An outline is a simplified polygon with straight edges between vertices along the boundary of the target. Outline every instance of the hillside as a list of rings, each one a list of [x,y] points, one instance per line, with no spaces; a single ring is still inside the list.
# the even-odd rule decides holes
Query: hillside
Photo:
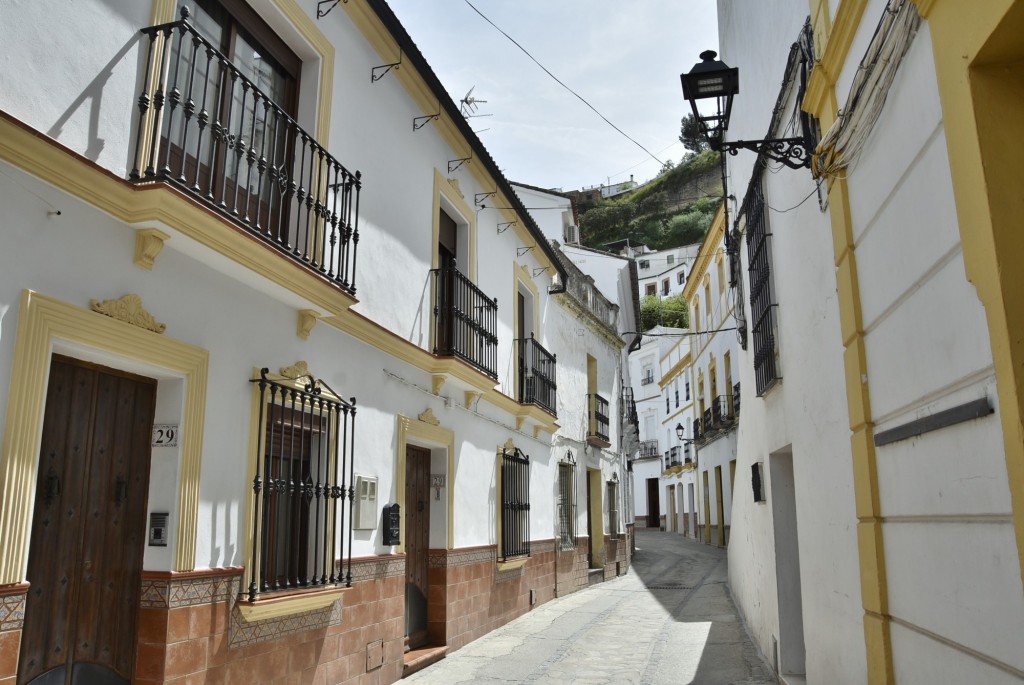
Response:
[[[719,153],[707,151],[687,160],[633,191],[613,198],[580,205],[580,223],[581,241],[586,246],[601,249],[610,242],[627,238],[637,243],[643,243],[654,249],[662,249],[699,242],[709,227],[721,196]]]

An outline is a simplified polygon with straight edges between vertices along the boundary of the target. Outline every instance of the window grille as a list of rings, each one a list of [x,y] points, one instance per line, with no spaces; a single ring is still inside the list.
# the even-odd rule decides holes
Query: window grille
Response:
[[[342,401],[323,383],[307,375],[281,382],[268,378],[268,368],[263,368],[258,379],[252,379],[259,392],[258,438],[253,485],[250,575],[247,598],[254,602],[262,593],[351,583],[351,561],[355,415],[355,399]],[[348,554],[348,569],[344,570],[343,557]],[[300,381],[297,386],[287,381]]]
[[[501,555],[503,560],[515,557],[530,555],[530,538],[529,523],[530,501],[529,495],[530,483],[529,457],[516,448],[502,451],[501,487],[502,513]]]
[[[577,544],[576,535],[576,505],[575,501],[576,485],[576,478],[575,463],[563,462],[558,465],[558,501],[559,539],[561,550],[570,550],[575,549]]]
[[[751,312],[751,332],[757,395],[760,396],[780,378],[776,363],[776,345],[775,304],[773,295],[771,267],[771,235],[761,181],[763,167],[759,164],[756,168],[741,213],[746,216]]]

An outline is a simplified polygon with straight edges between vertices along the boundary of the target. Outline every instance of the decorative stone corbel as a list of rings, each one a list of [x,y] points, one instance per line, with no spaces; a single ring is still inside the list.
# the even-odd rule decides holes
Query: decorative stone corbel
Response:
[[[311,331],[320,317],[320,314],[314,310],[306,309],[298,311],[297,330],[297,336],[303,340],[308,340]]]
[[[138,266],[147,270],[152,270],[156,258],[163,248],[165,243],[171,236],[155,228],[136,229],[136,236],[133,263]]]
[[[432,391],[434,395],[439,395],[444,385],[446,380],[446,376],[442,374],[432,375]]]
[[[465,392],[465,402],[464,406],[467,408],[472,408],[475,402],[479,400],[483,393],[477,391],[469,390]]]
[[[432,409],[428,407],[425,411],[417,416],[417,419],[422,422],[426,423],[430,425],[437,426],[440,424],[440,420],[434,416]]]
[[[279,369],[279,374],[283,377],[290,379],[294,379],[305,376],[309,376],[308,364],[304,361],[297,361],[296,363],[290,366]]]
[[[543,429],[543,427],[539,425],[535,425],[534,428],[533,435],[535,439],[539,439],[541,433]]]
[[[523,416],[516,416],[516,431],[520,431],[525,423],[527,417]]]
[[[166,330],[166,325],[155,320],[153,316],[143,308],[140,296],[136,294],[126,294],[122,298],[102,301],[94,299],[90,300],[90,306],[93,311],[144,329],[161,334]]]

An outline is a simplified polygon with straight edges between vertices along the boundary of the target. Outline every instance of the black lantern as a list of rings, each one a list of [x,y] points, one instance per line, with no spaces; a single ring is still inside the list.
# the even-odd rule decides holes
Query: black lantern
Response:
[[[738,69],[729,67],[723,62],[717,59],[717,53],[711,49],[700,53],[701,62],[696,64],[689,72],[680,76],[684,96],[690,103],[694,117],[698,124],[702,134],[706,137],[712,150],[720,150],[730,120],[733,98],[738,92]],[[705,107],[702,115],[698,100],[715,99],[714,107]]]
[[[716,51],[708,50],[700,54],[702,61],[694,66],[689,72],[680,75],[684,97],[689,101],[695,120],[712,150],[736,155],[740,149],[749,149],[795,169],[810,167],[808,151],[810,146],[806,137],[757,140],[753,141],[725,141],[725,134],[728,130],[734,96],[738,93],[738,69],[730,67],[718,59]],[[697,101],[714,99],[714,105],[700,107]]]
[[[684,441],[685,430],[681,423],[677,423],[675,430],[677,437],[680,441]]]

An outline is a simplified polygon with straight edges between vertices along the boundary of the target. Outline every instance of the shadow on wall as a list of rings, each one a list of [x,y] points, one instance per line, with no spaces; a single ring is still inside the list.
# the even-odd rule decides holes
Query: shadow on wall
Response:
[[[47,132],[48,136],[56,140],[60,140],[64,127],[71,118],[87,101],[91,101],[89,116],[88,135],[88,143],[82,155],[92,161],[97,161],[106,141],[99,137],[99,124],[102,107],[102,100],[104,87],[113,74],[115,66],[121,62],[133,47],[141,42],[142,34],[137,32],[100,71],[97,75],[76,98],[65,112],[51,127]],[[145,51],[139,51],[137,71],[138,76],[136,80],[140,83],[145,71],[146,56]],[[131,168],[134,149],[127,149],[126,168]],[[133,107],[133,126],[138,115],[137,108]],[[137,85],[136,91],[142,87]]]

